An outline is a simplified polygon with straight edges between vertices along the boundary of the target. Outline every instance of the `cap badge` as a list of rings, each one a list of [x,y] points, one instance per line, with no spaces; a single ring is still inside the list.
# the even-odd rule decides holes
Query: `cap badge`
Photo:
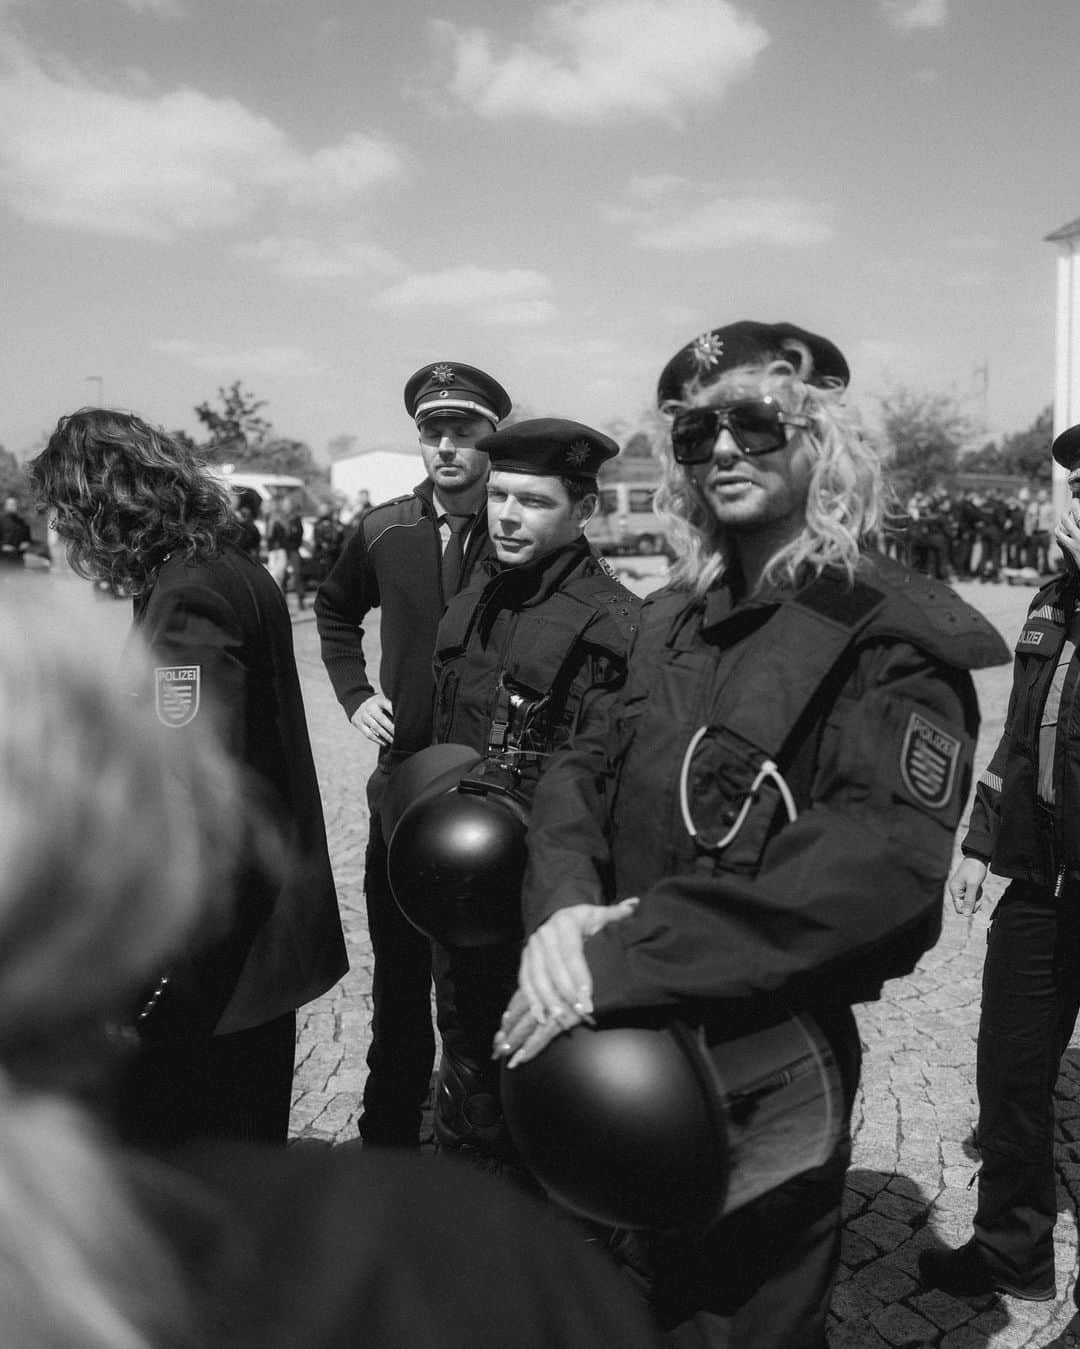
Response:
[[[580,467],[587,462],[591,451],[590,445],[584,440],[578,440],[571,443],[565,455],[565,462],[574,467]]]
[[[718,365],[724,349],[724,340],[709,332],[705,332],[696,337],[691,344],[691,355],[700,374]]]
[[[434,380],[443,385],[447,385],[453,382],[455,378],[455,371],[451,366],[445,363],[439,363],[432,368],[431,375]]]

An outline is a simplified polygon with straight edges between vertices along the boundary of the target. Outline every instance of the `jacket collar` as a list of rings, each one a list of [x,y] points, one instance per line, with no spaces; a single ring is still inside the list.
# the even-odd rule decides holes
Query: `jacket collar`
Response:
[[[584,537],[546,556],[536,563],[519,566],[504,566],[493,560],[489,564],[494,574],[485,587],[485,598],[506,607],[520,608],[539,604],[561,589],[570,576],[577,570],[591,553],[591,545]]]

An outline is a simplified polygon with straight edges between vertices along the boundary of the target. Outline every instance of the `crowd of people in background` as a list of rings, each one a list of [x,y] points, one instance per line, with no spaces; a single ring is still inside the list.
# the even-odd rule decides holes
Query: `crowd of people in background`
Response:
[[[998,490],[951,492],[943,487],[927,492],[916,492],[907,500],[905,513],[888,519],[882,540],[883,551],[922,572],[942,581],[962,580],[1001,581],[1007,571],[1029,570],[1042,577],[1055,570],[1051,556],[1056,515],[1049,488],[1041,487],[1034,491],[1022,487],[1014,496]]]

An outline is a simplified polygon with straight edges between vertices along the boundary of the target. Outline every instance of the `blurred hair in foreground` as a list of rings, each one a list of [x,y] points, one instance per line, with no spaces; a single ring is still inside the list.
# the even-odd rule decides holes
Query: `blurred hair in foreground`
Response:
[[[5,1349],[128,1349],[188,1343],[179,1280],[160,1244],[139,1215],[123,1174],[93,1118],[75,1097],[102,1085],[115,1051],[116,1032],[137,993],[202,925],[216,925],[206,897],[226,896],[244,822],[237,779],[216,745],[196,734],[175,735],[149,719],[131,716],[128,686],[118,681],[115,659],[79,613],[43,615],[19,597],[4,595],[0,658],[0,1321]]]

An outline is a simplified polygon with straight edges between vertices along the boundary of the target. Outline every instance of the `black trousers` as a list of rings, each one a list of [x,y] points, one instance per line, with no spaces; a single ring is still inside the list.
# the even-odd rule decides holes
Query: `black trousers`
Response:
[[[232,1034],[144,1040],[119,1086],[118,1130],[126,1140],[147,1147],[169,1147],[199,1140],[257,1141],[284,1145],[288,1137],[296,1036],[296,1013],[291,1012],[261,1025]]]
[[[368,1074],[363,1094],[363,1107],[358,1126],[362,1139],[370,1143],[410,1147],[418,1146],[422,1109],[428,1092],[434,1060],[435,1042],[431,1010],[431,951],[429,939],[411,925],[395,903],[387,875],[387,846],[381,829],[380,808],[390,775],[379,767],[368,781],[369,833],[365,861],[365,900],[373,955],[371,1043],[367,1057]]]
[[[991,921],[984,972],[977,1063],[979,1114],[977,1139],[981,1155],[974,1237],[992,1267],[1017,1285],[1052,1283],[1054,1274],[1053,1232],[1057,1214],[1056,1183],[1053,1150],[1054,1122],[1053,1094],[1061,1058],[1072,1036],[1080,1006],[1080,886],[1068,884],[1059,900],[1047,889],[1014,880],[1000,900]]]
[[[626,1243],[627,1271],[647,1296],[670,1349],[826,1349],[826,1320],[839,1260],[843,1193],[850,1156],[850,1114],[861,1065],[861,1046],[851,1009],[837,1008],[817,1020],[835,1054],[843,1081],[847,1113],[838,1144],[825,1164],[796,1177],[726,1217],[701,1238],[635,1233]]]

